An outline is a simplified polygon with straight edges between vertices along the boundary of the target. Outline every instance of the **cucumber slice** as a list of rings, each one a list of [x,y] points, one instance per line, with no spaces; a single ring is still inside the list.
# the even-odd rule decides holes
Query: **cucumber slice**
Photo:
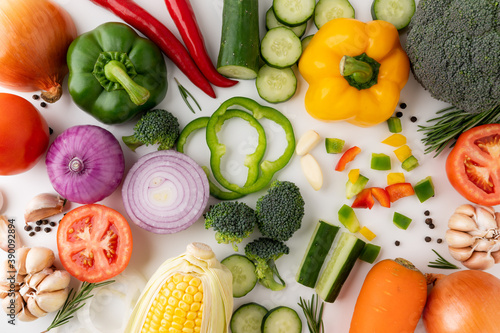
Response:
[[[296,277],[297,282],[310,288],[314,288],[321,269],[327,255],[340,228],[339,226],[332,225],[324,221],[320,220],[317,224],[313,233]]]
[[[230,326],[232,333],[260,333],[263,319],[268,311],[266,308],[256,303],[248,303],[240,306],[233,314],[230,322]]]
[[[269,311],[265,316],[263,320],[261,329],[262,333],[302,333],[302,324],[301,320],[296,311],[288,307],[284,306],[279,306]]]
[[[255,266],[253,262],[245,256],[238,254],[234,254],[224,259],[221,263],[227,267],[231,271],[233,278],[233,297],[239,298],[244,296],[250,292],[255,286],[258,280],[258,279],[255,273]]]
[[[335,301],[340,292],[342,287],[349,275],[351,271],[366,243],[350,233],[344,232],[341,236],[337,245],[325,269],[319,279],[315,289],[318,295],[325,301],[331,303]]]
[[[371,12],[373,20],[383,20],[393,24],[398,30],[405,28],[410,23],[411,19],[415,12],[416,8],[415,1],[413,0],[374,0],[371,7]]]
[[[306,23],[308,19],[312,17],[316,4],[316,0],[296,0],[292,1],[288,0],[273,0],[273,8],[276,18],[281,22],[286,25],[291,26],[295,26],[300,25]]]
[[[280,103],[288,100],[295,94],[297,86],[297,79],[294,72],[290,67],[284,68],[274,68],[264,64],[259,71],[256,80],[256,85],[259,96],[268,102],[273,103]]]
[[[294,27],[285,25],[279,21],[277,19],[272,8],[270,8],[266,13],[266,28],[269,30],[278,27],[287,27],[293,31],[299,38],[303,36],[307,28],[307,22],[303,24]]]
[[[217,64],[217,68],[218,72],[227,77],[239,79],[252,79],[256,78],[260,63],[259,45],[260,39],[259,30],[258,7],[258,0],[237,1],[231,0],[224,0],[223,9],[223,17],[221,39],[220,47]]]
[[[314,22],[317,28],[319,29],[326,23],[331,20],[338,18],[355,18],[355,11],[354,9],[348,0],[319,0],[316,6],[314,14]]]
[[[314,35],[309,35],[305,37],[301,40],[302,46],[302,52],[304,51],[311,41]]]
[[[270,30],[266,33],[261,42],[261,55],[265,62],[272,67],[281,68],[289,67],[296,63],[302,52],[302,45],[300,39],[289,28],[283,27],[278,27]]]

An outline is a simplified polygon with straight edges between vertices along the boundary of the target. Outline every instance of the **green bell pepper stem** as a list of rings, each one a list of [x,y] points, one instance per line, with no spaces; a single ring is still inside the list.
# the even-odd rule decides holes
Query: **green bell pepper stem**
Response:
[[[289,120],[280,112],[273,108],[261,105],[251,99],[243,97],[233,97],[224,102],[212,115],[209,120],[206,132],[207,143],[211,153],[210,158],[210,164],[214,177],[222,186],[231,191],[243,194],[247,194],[259,191],[268,185],[271,181],[275,173],[283,168],[289,161],[293,155],[295,148],[295,138],[293,128]],[[282,127],[285,133],[287,145],[282,155],[273,161],[263,160],[260,164],[260,173],[257,180],[251,184],[246,184],[242,187],[229,182],[222,174],[220,167],[221,163],[221,159],[225,152],[225,145],[220,143],[217,136],[220,120],[232,105],[239,106],[249,111],[255,119],[266,118],[276,123]],[[246,165],[250,165],[257,162],[256,158],[249,157],[246,161]],[[254,170],[249,170],[249,177],[254,175],[250,173]]]
[[[136,105],[142,105],[147,102],[150,96],[150,92],[148,90],[134,82],[127,73],[125,68],[123,64],[115,60],[110,60],[104,67],[104,72],[107,79],[112,82],[116,82],[120,84],[125,90],[128,94],[132,102]]]

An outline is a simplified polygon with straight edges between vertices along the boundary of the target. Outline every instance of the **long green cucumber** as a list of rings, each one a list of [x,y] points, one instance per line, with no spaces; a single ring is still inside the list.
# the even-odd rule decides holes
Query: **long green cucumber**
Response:
[[[227,77],[239,79],[252,79],[256,78],[259,68],[260,54],[260,45],[258,7],[258,0],[224,0],[223,9],[223,17],[221,39],[220,47],[217,64],[217,70],[223,75]]]

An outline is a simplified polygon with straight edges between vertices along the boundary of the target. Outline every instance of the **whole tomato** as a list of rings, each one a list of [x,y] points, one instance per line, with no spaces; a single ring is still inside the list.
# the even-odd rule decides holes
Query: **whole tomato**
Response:
[[[39,160],[48,148],[49,140],[49,129],[45,120],[38,110],[28,101],[21,97],[12,94],[4,93],[0,93],[0,175],[12,175],[24,172],[32,168]]]

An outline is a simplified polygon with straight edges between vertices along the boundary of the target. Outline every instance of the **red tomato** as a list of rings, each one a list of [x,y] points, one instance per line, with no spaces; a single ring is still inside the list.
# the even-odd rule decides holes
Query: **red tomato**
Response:
[[[4,93],[0,93],[0,175],[12,175],[24,172],[32,168],[39,160],[48,148],[49,140],[49,129],[45,120],[35,107],[28,101],[21,97],[12,94]]]
[[[500,124],[488,124],[475,127],[461,134],[449,155],[446,162],[446,170],[448,178],[451,184],[463,197],[472,202],[481,205],[493,206],[500,204]]]
[[[57,243],[60,261],[64,267],[71,275],[80,280],[95,283],[109,279],[121,273],[127,266],[131,256],[133,244],[132,235],[128,222],[120,213],[108,207],[97,204],[89,204],[73,209],[64,216],[60,223],[57,233]]]

